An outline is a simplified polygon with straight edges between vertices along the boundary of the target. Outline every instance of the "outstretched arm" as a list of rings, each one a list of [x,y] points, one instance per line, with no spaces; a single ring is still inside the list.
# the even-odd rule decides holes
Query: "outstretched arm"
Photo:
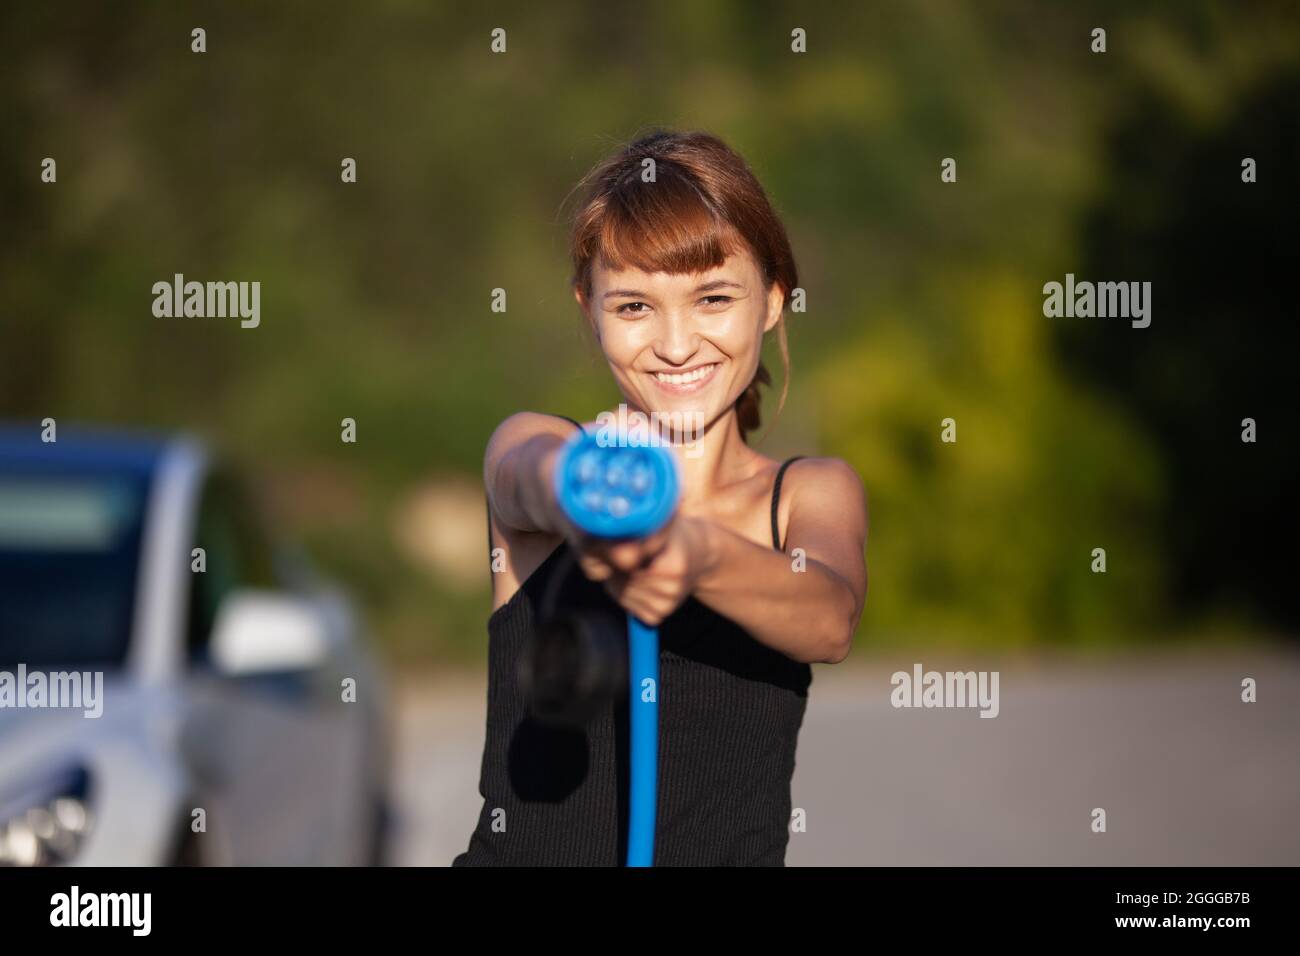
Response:
[[[555,461],[566,440],[574,431],[572,424],[553,416],[524,412],[510,416],[498,426],[488,444],[484,464],[484,482],[493,514],[503,526],[521,531],[560,534],[566,530],[549,483]]]
[[[785,553],[763,546],[705,519],[681,516],[667,529],[662,545],[644,567],[624,567],[605,575],[607,589],[623,606],[651,625],[657,624],[690,595],[745,628],[756,639],[798,661],[838,663],[846,657],[863,608],[867,586],[865,551],[868,526],[866,496],[862,483],[850,466],[837,459],[805,459],[790,467],[785,484],[790,503]]]

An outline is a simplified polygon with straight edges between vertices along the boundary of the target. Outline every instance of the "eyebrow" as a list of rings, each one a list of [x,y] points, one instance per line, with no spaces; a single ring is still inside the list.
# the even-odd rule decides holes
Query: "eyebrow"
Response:
[[[696,294],[726,288],[744,289],[740,284],[724,279],[716,279],[696,287],[691,294]],[[633,289],[619,289],[606,292],[602,298],[606,299],[618,297],[639,298],[653,298],[649,294]]]

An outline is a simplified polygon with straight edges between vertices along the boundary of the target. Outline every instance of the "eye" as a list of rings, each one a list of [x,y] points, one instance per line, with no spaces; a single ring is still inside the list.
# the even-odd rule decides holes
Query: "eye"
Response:
[[[649,308],[647,304],[643,302],[637,301],[628,303],[618,306],[615,310],[617,314],[634,316],[643,314]]]
[[[733,301],[732,297],[724,295],[711,295],[703,298],[701,302],[710,307],[725,306]]]

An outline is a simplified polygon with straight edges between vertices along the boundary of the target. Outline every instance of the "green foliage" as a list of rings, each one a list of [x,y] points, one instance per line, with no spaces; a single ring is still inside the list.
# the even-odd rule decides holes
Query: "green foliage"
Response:
[[[847,459],[866,477],[873,524],[868,552],[873,573],[863,636],[873,642],[915,639],[1008,644],[1131,637],[1159,622],[1159,568],[1149,540],[1161,487],[1158,466],[1122,413],[1072,386],[1055,367],[1029,278],[988,269],[953,279],[949,309],[957,344],[949,356],[937,359],[907,320],[886,316],[864,323],[864,332],[819,369],[816,386],[826,449]],[[1091,551],[1100,546],[1107,551],[1107,573],[1093,574]],[[955,424],[955,441],[941,441],[941,421]]]
[[[0,415],[198,429],[262,475],[286,525],[363,597],[379,634],[405,657],[483,649],[487,564],[477,592],[462,594],[401,551],[391,527],[404,496],[432,473],[478,474],[484,442],[498,420],[523,407],[590,416],[614,397],[604,366],[584,338],[568,286],[563,203],[574,184],[613,145],[655,124],[711,129],[750,158],[788,221],[810,309],[789,319],[794,361],[791,400],[769,449],[843,455],[861,471],[873,503],[872,590],[864,629],[885,638],[1015,643],[1107,639],[1170,621],[1161,588],[1166,559],[1149,528],[1170,476],[1121,402],[1073,379],[1058,361],[1038,290],[1077,254],[1080,212],[1112,177],[1103,149],[1107,118],[1140,86],[1185,89],[1190,111],[1221,112],[1254,75],[1296,61],[1296,18],[1282,5],[1250,10],[1220,3],[1044,5],[697,3],[319,6],[315,5],[9,4],[0,16],[0,108],[7,142],[0,154],[0,288],[4,289]],[[254,331],[220,319],[154,319],[149,287],[177,272],[202,280],[260,280],[263,323]],[[1090,55],[1087,32],[1104,19],[1112,52]],[[59,160],[58,185],[39,184],[42,157]],[[1089,573],[1089,550],[1107,547],[1109,573]],[[938,443],[940,419],[958,420],[958,443]],[[508,53],[489,53],[489,31],[507,28]],[[339,442],[341,418],[358,420],[358,444]],[[208,53],[189,52],[192,27],[208,29]],[[790,53],[792,27],[808,30],[809,53]],[[958,183],[940,183],[939,162],[958,158]],[[342,157],[357,158],[358,183],[339,182]],[[495,287],[508,289],[508,313],[488,309]],[[301,492],[321,474],[331,490],[319,500]]]

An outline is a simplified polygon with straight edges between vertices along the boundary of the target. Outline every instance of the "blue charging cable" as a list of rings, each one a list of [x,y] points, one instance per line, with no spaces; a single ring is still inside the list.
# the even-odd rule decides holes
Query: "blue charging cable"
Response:
[[[611,442],[585,431],[569,440],[556,463],[554,475],[556,497],[565,515],[577,527],[597,538],[632,539],[650,536],[669,522],[680,499],[680,482],[674,458],[666,448],[646,444],[630,445],[624,437]],[[658,737],[659,631],[628,614],[630,721],[630,780],[627,867],[652,867],[655,833]]]

